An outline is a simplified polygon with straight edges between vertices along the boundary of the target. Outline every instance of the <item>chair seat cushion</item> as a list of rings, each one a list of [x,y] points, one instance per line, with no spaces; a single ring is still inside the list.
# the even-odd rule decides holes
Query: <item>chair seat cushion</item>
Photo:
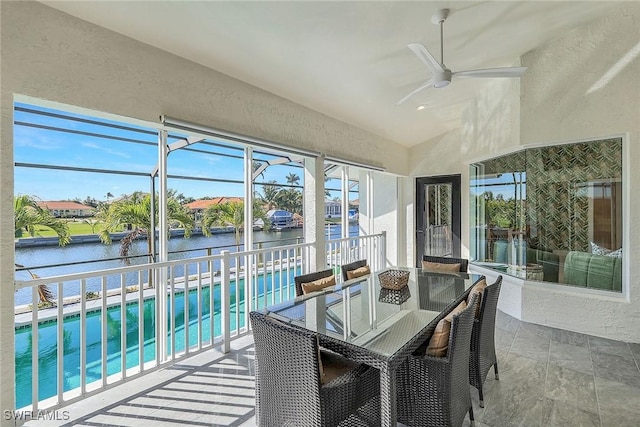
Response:
[[[429,341],[426,351],[426,355],[437,357],[444,357],[447,353],[452,320],[453,316],[458,314],[464,310],[467,306],[466,301],[462,301],[459,305],[454,308],[448,315],[439,321]]]
[[[323,278],[310,282],[300,284],[304,295],[308,293],[318,291],[330,286],[336,286],[335,276],[333,275],[328,277]]]
[[[321,384],[327,384],[333,380],[359,367],[360,364],[335,353],[322,350],[320,352],[320,357],[322,369],[321,374]]]
[[[434,271],[439,272],[460,272],[460,268],[461,264],[459,263],[447,264],[449,263],[441,263],[425,261],[423,259],[422,264],[422,268],[426,270]]]
[[[352,279],[363,276],[367,274],[370,274],[370,267],[367,265],[358,268],[353,270],[347,271],[347,277],[349,280]]]

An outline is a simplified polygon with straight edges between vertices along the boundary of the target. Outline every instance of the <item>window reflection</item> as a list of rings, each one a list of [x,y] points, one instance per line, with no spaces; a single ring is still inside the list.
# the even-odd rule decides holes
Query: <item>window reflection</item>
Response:
[[[622,138],[611,139],[528,149],[471,165],[471,256],[475,262],[520,278],[615,291],[621,291],[622,241]]]

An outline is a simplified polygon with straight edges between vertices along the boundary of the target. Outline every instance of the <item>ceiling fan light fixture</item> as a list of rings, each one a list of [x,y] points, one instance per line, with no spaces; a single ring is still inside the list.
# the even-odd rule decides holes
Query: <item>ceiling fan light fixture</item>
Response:
[[[452,74],[450,70],[446,68],[445,68],[440,72],[436,72],[435,74],[433,87],[436,88],[443,88],[449,85],[450,81],[451,83]]]

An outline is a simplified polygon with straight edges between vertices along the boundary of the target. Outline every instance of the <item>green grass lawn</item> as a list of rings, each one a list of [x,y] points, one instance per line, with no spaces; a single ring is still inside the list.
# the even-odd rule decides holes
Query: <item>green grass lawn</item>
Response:
[[[68,225],[71,236],[75,235],[94,234],[98,234],[100,229],[100,225],[99,224],[95,226],[95,233],[90,224],[83,222],[69,221]],[[36,227],[36,237],[55,237],[56,233],[52,230],[46,227]],[[26,238],[31,237],[27,234],[25,234],[21,237]]]

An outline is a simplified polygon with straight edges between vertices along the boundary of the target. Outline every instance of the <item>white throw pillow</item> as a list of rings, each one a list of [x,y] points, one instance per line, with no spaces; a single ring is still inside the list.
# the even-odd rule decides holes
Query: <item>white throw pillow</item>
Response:
[[[597,255],[601,255],[613,257],[622,258],[622,248],[616,249],[618,250],[613,251],[607,248],[605,248],[593,242],[590,242],[591,252],[593,254]]]

